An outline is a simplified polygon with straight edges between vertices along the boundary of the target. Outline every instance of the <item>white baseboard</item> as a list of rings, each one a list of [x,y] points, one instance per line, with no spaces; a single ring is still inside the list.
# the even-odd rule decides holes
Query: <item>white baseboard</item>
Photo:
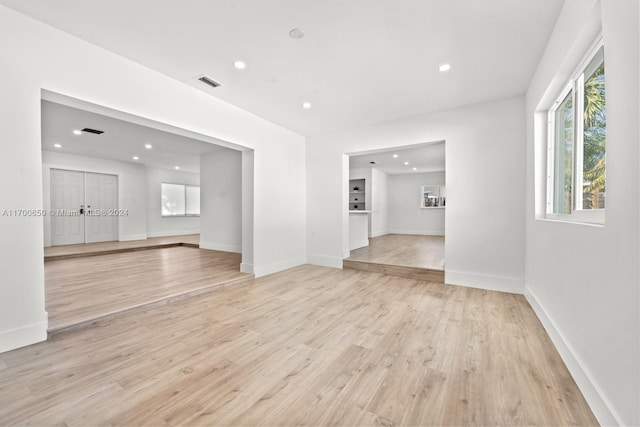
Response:
[[[243,263],[241,263],[240,267],[240,271],[244,273],[250,274],[254,274],[254,268],[253,264]]]
[[[199,234],[201,230],[197,229],[199,230],[184,230],[160,232],[153,232],[147,233],[147,236],[151,238],[152,237],[164,237],[175,236],[190,235]]]
[[[601,392],[599,387],[592,379],[592,377],[580,361],[580,359],[564,336],[556,326],[553,320],[547,313],[538,299],[528,286],[525,285],[524,295],[547,332],[572,376],[586,400],[598,421],[602,426],[620,425],[624,425],[612,409],[607,400]]]
[[[369,246],[369,239],[367,238],[356,242],[352,242],[350,245],[350,250],[353,250],[368,246]]]
[[[123,242],[124,241],[129,241],[146,240],[148,236],[145,234],[141,234],[137,235],[124,235],[119,237],[119,241]]]
[[[19,348],[47,340],[47,334],[48,320],[43,321],[13,329],[4,331],[0,331],[0,353]],[[45,311],[45,319],[49,318],[48,317]]]
[[[470,287],[488,290],[519,294],[523,294],[524,290],[524,279],[500,276],[496,276],[447,270],[445,266],[445,283]]]
[[[231,245],[212,242],[207,242],[201,240],[199,245],[201,249],[215,250],[220,251],[238,253],[242,253],[242,249],[241,246]]]
[[[308,263],[313,265],[329,267],[336,268],[342,268],[343,263],[343,259],[339,257],[328,256],[322,255],[308,255],[307,259]]]
[[[259,277],[282,271],[291,268],[306,264],[306,257],[299,257],[288,260],[276,263],[266,265],[256,266],[255,263],[253,267],[255,278]]]
[[[388,234],[392,234],[388,231],[381,231],[379,232],[371,233],[370,238],[377,237],[383,236]]]
[[[386,234],[397,234],[420,235],[443,236],[445,236],[445,229],[418,230],[400,229],[393,229]]]

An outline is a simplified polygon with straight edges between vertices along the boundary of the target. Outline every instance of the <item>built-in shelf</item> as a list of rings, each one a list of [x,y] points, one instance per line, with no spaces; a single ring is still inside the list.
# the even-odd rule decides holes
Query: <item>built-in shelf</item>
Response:
[[[366,179],[354,179],[349,181],[349,211],[362,211],[366,210],[366,205],[365,201],[366,197],[366,189],[365,191]]]
[[[444,185],[423,185],[421,192],[421,208],[426,209],[442,209],[446,207],[446,193]]]

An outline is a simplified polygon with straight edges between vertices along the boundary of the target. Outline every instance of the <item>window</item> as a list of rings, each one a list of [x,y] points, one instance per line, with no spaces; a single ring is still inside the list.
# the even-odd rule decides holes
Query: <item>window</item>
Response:
[[[161,212],[163,217],[186,216],[200,216],[200,187],[196,186],[177,184],[161,183]]]
[[[606,202],[606,136],[604,46],[599,41],[557,99],[549,111],[548,180],[547,187],[547,217],[581,220],[588,222],[603,222],[604,218],[603,214]]]

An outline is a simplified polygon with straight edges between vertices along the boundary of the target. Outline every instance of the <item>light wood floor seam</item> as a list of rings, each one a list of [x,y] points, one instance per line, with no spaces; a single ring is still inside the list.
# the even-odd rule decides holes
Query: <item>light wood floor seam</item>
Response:
[[[427,281],[438,283],[444,283],[444,270],[409,267],[385,264],[360,261],[356,261],[345,259],[343,262],[343,268],[347,268],[359,270],[402,277]]]
[[[158,249],[176,247],[181,247],[199,248],[198,244],[183,242],[178,242],[176,243],[172,243],[160,244],[136,247],[102,250],[90,252],[81,252],[58,255],[45,255],[44,258],[45,262],[88,257],[104,255],[120,254],[123,253]]]
[[[181,245],[157,249],[92,256],[45,262],[45,306],[49,316],[49,329],[53,331],[77,324],[83,324],[91,320],[190,292],[194,292],[212,285],[228,282],[253,276],[240,271],[241,254],[201,249]]]
[[[50,338],[61,333],[66,333],[77,330],[96,325],[98,322],[111,320],[124,315],[129,315],[137,311],[146,310],[165,304],[171,303],[208,292],[212,292],[228,286],[238,284],[253,279],[254,275],[247,275],[247,277],[242,277],[208,285],[196,289],[180,292],[164,297],[158,298],[131,306],[126,307],[106,313],[97,315],[91,315],[84,319],[79,319],[67,324],[62,324],[48,330],[48,337]]]

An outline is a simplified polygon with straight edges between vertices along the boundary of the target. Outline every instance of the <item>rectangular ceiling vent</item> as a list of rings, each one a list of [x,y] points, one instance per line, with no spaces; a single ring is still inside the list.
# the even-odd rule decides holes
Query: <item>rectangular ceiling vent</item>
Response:
[[[196,77],[196,79],[204,83],[213,88],[216,88],[222,85],[211,78],[205,75],[201,75],[203,76]]]
[[[91,133],[99,135],[104,133],[104,131],[88,128],[83,128],[82,131],[83,132]]]

